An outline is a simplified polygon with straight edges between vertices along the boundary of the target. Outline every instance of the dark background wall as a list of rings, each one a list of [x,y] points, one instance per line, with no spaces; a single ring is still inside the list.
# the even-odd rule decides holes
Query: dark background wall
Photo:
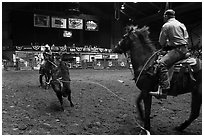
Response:
[[[17,11],[13,11],[11,14],[12,38],[14,46],[15,45],[30,45],[32,41],[32,43],[38,42],[40,44],[44,43],[44,44],[48,43],[49,44],[62,45],[66,44],[71,45],[74,43],[78,46],[84,46],[84,44],[91,45],[95,45],[99,47],[104,47],[108,48],[110,47],[111,35],[111,26],[110,21],[106,21],[102,23],[101,24],[102,20],[93,16],[87,15],[74,15],[75,16],[73,17],[78,17],[84,19],[84,20],[89,19],[91,19],[98,20],[99,24],[99,30],[97,31],[86,31],[85,29],[81,30],[69,29],[54,28],[50,27],[46,28],[42,27],[34,27],[34,12]],[[73,34],[71,38],[63,37],[63,32],[64,30],[68,30],[72,31]],[[57,15],[57,16],[58,17],[62,17],[67,18],[73,15],[65,15],[61,14],[63,15]],[[47,13],[46,15],[52,16],[56,16],[55,14],[53,14]],[[37,13],[42,15],[45,13]]]
[[[173,8],[176,12],[176,18],[185,24],[188,30],[190,37],[192,45],[193,47],[197,43],[202,40],[202,2],[133,2],[2,2],[2,44],[3,50],[21,44],[29,44],[32,42],[47,43],[59,45],[70,43],[70,44],[75,43],[80,46],[88,45],[92,45],[100,47],[113,48],[117,43],[120,39],[124,32],[124,28],[127,24],[131,24],[138,25],[141,27],[145,25],[150,27],[150,37],[153,42],[157,44],[160,31],[163,24],[163,19],[162,19],[165,8]],[[99,20],[99,31],[93,32],[82,30],[72,30],[73,34],[73,38],[62,38],[62,32],[67,29],[50,28],[46,28],[34,27],[33,22],[33,13],[52,16],[63,17],[73,16],[74,15],[69,12],[73,9],[79,10],[79,14],[74,16],[81,16],[79,18],[88,19],[93,18]],[[117,20],[115,16],[115,11],[119,11],[118,12],[119,19]],[[121,10],[121,5],[125,5],[125,9]]]

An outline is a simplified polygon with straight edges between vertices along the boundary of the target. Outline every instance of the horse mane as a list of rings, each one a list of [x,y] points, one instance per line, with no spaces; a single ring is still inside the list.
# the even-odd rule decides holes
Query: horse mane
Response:
[[[152,52],[156,50],[155,46],[153,45],[151,39],[149,37],[150,32],[149,31],[149,27],[147,26],[143,26],[142,28],[138,28],[138,26],[135,26],[131,25],[130,27],[129,25],[129,30],[132,30],[133,33],[137,35],[142,44],[150,51]]]

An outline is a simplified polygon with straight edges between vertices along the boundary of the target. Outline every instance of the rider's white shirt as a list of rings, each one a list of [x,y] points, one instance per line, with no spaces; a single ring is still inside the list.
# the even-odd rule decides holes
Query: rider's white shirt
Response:
[[[162,29],[160,33],[159,40],[160,44],[163,45],[169,44],[169,46],[175,46],[179,45],[188,44],[188,40],[189,36],[186,28],[185,25],[174,18],[170,18],[162,27]],[[168,44],[167,42],[168,40]]]

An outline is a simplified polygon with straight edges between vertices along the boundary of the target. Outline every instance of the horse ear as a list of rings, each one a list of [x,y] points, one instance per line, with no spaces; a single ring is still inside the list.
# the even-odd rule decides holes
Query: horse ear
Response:
[[[147,26],[143,26],[141,29],[142,32],[144,32],[145,36],[148,36],[150,32],[149,31],[149,27]]]
[[[144,26],[143,29],[143,30],[148,31],[149,31],[149,27],[148,26]]]
[[[136,25],[135,27],[134,25],[134,30],[138,29],[138,25]]]
[[[145,29],[148,30],[149,30],[149,27],[148,26],[144,26]]]

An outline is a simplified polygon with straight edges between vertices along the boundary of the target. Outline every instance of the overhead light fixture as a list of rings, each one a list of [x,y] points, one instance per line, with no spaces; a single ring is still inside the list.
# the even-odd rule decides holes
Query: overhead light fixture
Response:
[[[121,6],[121,10],[124,10],[125,8],[125,4],[124,2]]]

